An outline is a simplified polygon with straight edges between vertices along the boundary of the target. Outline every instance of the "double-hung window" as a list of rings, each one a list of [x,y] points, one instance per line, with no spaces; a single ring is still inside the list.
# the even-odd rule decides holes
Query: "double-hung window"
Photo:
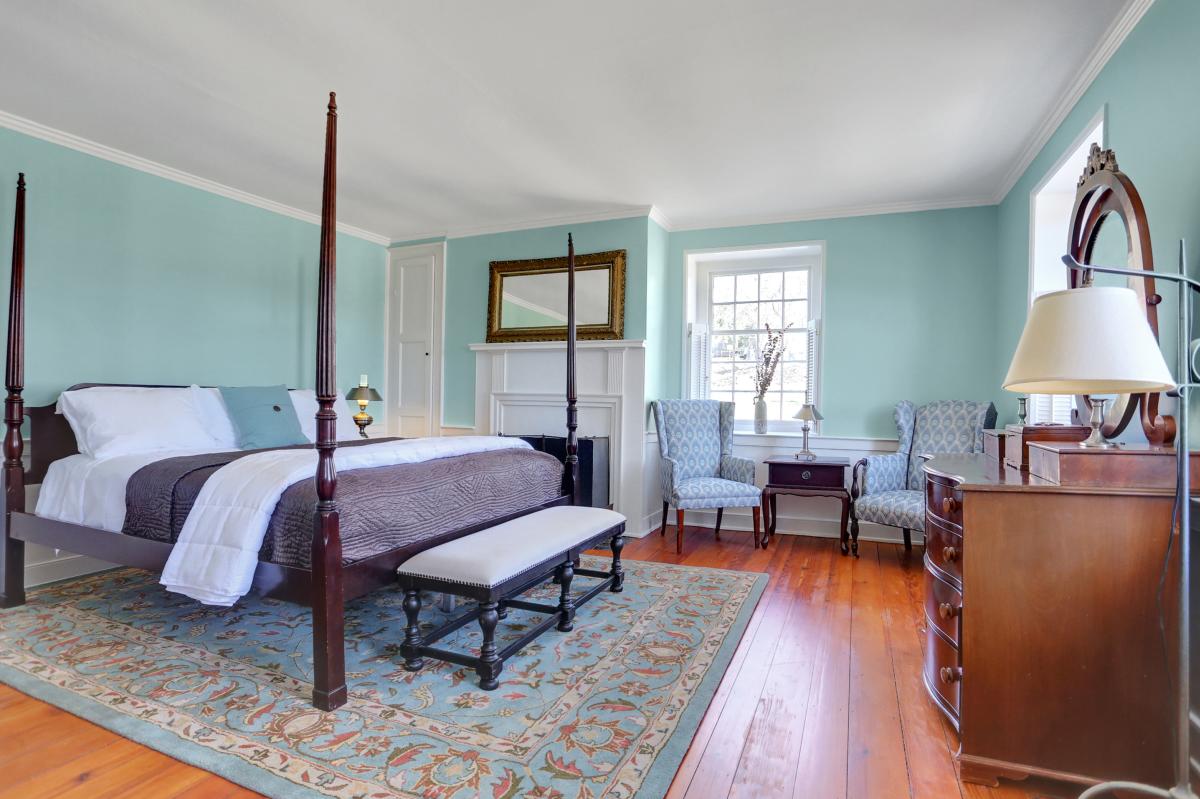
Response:
[[[745,429],[752,425],[757,372],[767,348],[769,331],[783,331],[783,351],[764,399],[773,431],[799,430],[799,423],[791,419],[805,402],[816,403],[819,369],[819,322],[821,307],[823,246],[817,243],[760,250],[741,250],[689,254],[689,278],[694,294],[690,309],[690,392],[692,396],[735,402],[737,427]]]

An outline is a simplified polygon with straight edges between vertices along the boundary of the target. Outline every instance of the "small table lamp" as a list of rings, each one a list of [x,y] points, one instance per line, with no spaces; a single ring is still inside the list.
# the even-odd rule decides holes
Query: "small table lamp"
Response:
[[[360,430],[361,437],[367,438],[366,428],[373,423],[373,417],[366,412],[368,403],[382,401],[380,394],[373,388],[369,387],[366,374],[360,378],[360,385],[348,392],[345,399],[357,401],[360,411],[354,415],[353,420]]]
[[[1008,391],[1047,394],[1114,394],[1156,392],[1174,389],[1175,384],[1135,293],[1129,288],[1092,286],[1046,293],[1034,300],[1003,385]],[[1104,400],[1093,400],[1090,437],[1079,446],[1102,448],[1114,446],[1101,435]]]
[[[792,418],[802,420],[803,442],[801,451],[795,453],[795,458],[799,460],[815,460],[818,456],[809,449],[809,435],[812,423],[821,421],[823,417],[811,403],[805,403],[802,407]]]

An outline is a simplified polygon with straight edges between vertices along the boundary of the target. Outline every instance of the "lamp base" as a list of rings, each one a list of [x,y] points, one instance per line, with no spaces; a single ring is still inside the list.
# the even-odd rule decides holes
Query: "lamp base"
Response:
[[[363,411],[354,415],[353,418],[354,423],[359,427],[361,438],[368,438],[366,430],[373,422],[373,417],[364,411]]]

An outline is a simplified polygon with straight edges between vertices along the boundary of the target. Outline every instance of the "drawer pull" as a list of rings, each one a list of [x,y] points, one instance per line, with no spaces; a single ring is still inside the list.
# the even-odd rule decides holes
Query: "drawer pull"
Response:
[[[959,553],[957,548],[952,546],[945,546],[942,552],[943,560],[947,563],[953,563],[958,559]]]
[[[804,470],[801,474],[801,478],[806,481],[811,479],[812,475],[810,470]]]
[[[940,668],[939,673],[940,679],[945,683],[952,684],[961,680],[962,674],[961,668],[946,666]]]
[[[956,511],[957,507],[957,503],[955,499],[951,497],[947,497],[943,499],[942,506],[943,514],[948,517]]]
[[[947,602],[938,604],[938,615],[944,620],[949,620],[959,615],[961,609]]]

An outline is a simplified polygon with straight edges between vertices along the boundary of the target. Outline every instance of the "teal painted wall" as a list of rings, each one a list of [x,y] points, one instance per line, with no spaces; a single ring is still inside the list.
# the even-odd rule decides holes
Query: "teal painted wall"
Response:
[[[1027,311],[1030,192],[1065,152],[1098,111],[1105,108],[1107,145],[1115,150],[1120,167],[1136,184],[1147,210],[1156,267],[1174,272],[1179,238],[1187,239],[1191,254],[1189,269],[1195,276],[1197,254],[1200,249],[1200,178],[1193,153],[1200,138],[1200,104],[1196,100],[1200,77],[1200,61],[1195,54],[1195,35],[1200,29],[1200,4],[1190,0],[1156,0],[999,206],[999,263],[996,298],[998,309],[994,384],[1002,380],[1023,327]],[[1160,281],[1160,336],[1169,359],[1173,357],[1175,292]],[[1015,420],[1016,396],[1002,391],[1001,421]]]
[[[219,383],[313,385],[319,227],[0,128],[0,239],[3,243],[4,298],[7,291],[15,183],[18,170],[27,174],[27,400],[40,404],[50,400],[74,382]],[[385,247],[339,234],[337,300],[339,381],[347,386],[365,372],[382,385],[385,275]]]
[[[671,287],[669,271],[670,235],[655,221],[647,220],[648,241],[647,245],[646,328],[646,373],[645,396],[648,401],[664,396],[664,384],[668,370],[667,353],[671,351],[672,341],[680,336],[679,328],[669,329],[670,317],[662,311],[670,306],[674,298],[669,294]]]
[[[443,423],[448,426],[474,426],[475,356],[468,346],[485,340],[489,265],[490,261],[565,256],[568,231],[573,235],[577,254],[622,249],[627,250],[625,317],[625,338],[645,339],[647,327],[646,304],[647,278],[647,218],[635,218],[595,222],[449,239],[447,243],[445,286],[447,299],[445,337]]]
[[[671,234],[665,303],[661,309],[665,331],[659,387],[661,397],[680,397],[684,355],[681,335],[686,251],[819,240],[826,242],[824,312],[820,395],[823,435],[858,437],[895,437],[892,409],[901,398],[919,403],[936,399],[997,400],[1000,390],[995,379],[993,336],[995,313],[993,289],[996,266],[996,208],[985,207],[679,232]]]

